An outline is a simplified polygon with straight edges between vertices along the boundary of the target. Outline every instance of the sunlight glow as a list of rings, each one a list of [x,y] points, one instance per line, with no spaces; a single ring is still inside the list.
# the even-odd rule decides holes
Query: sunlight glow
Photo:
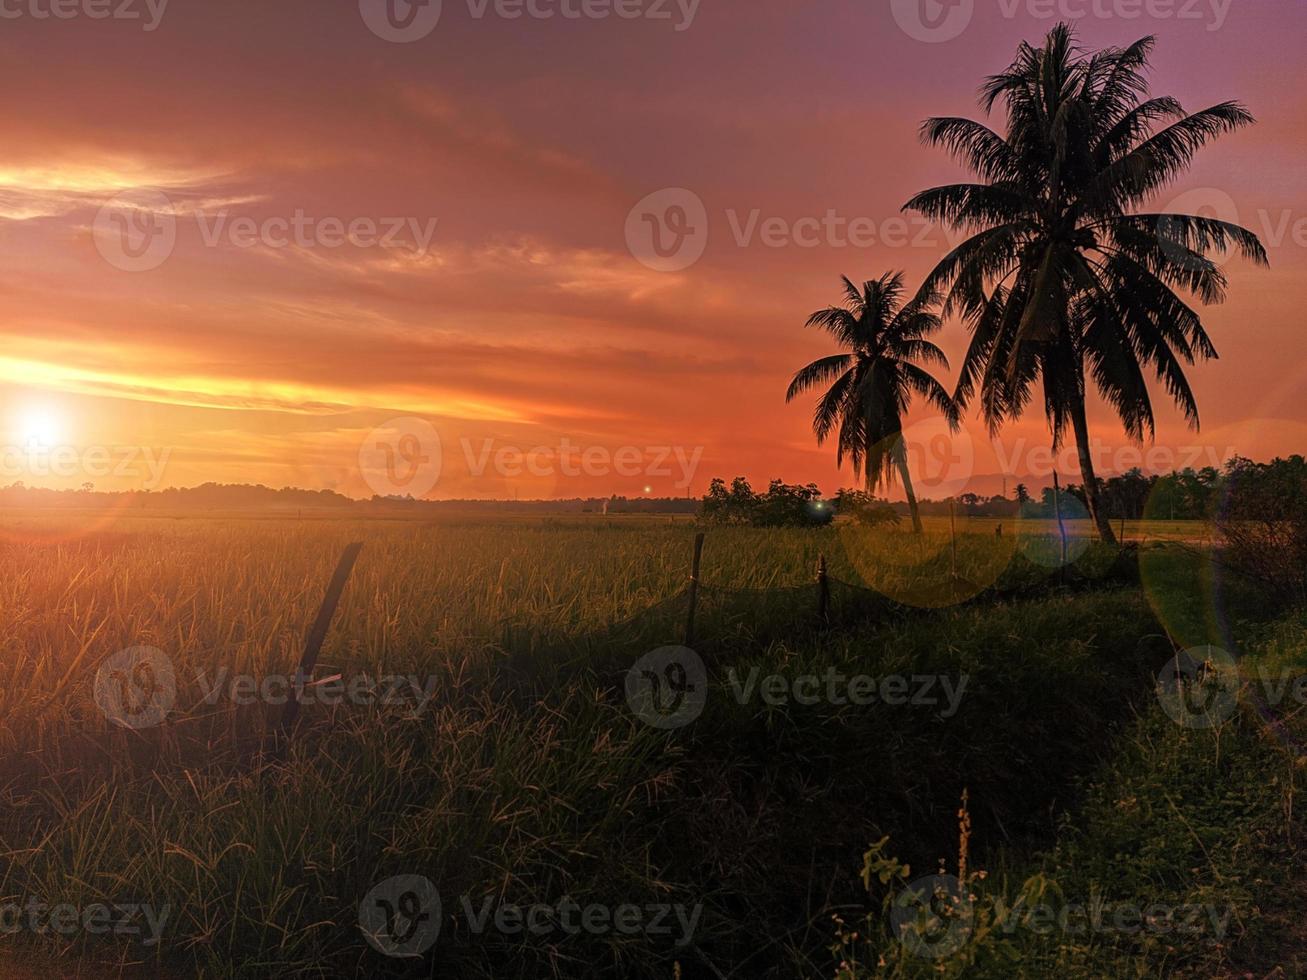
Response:
[[[62,421],[54,411],[44,407],[27,409],[20,418],[17,430],[21,444],[26,448],[47,449],[56,446],[63,437]]]

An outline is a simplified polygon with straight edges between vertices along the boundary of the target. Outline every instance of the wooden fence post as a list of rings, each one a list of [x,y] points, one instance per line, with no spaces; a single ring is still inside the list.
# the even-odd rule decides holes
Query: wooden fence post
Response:
[[[299,712],[300,703],[307,677],[312,673],[344,588],[363,545],[361,541],[347,546],[339,561],[328,587],[318,614],[307,636],[300,663],[296,673],[292,692],[283,712],[280,728],[283,735],[288,737]]]
[[[818,612],[820,620],[824,623],[828,621],[830,592],[829,587],[827,560],[825,554],[819,556],[817,581],[818,587]]]
[[[698,532],[695,537],[688,598],[688,608],[684,644],[688,648],[693,646],[701,561],[705,536],[703,532]]]

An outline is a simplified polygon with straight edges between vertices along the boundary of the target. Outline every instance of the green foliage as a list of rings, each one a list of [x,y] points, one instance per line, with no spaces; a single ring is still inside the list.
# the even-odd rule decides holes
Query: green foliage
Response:
[[[859,524],[869,527],[898,526],[903,520],[891,503],[865,491],[842,489],[838,492],[834,505],[837,515],[850,517]]]
[[[704,523],[720,525],[742,525],[765,528],[818,527],[831,523],[835,515],[833,507],[823,500],[819,488],[812,483],[805,486],[789,485],[774,479],[765,494],[756,494],[745,477],[736,477],[728,490],[723,479],[714,479],[702,503],[701,516]]]
[[[1284,605],[1307,603],[1307,461],[1300,455],[1263,464],[1237,458],[1228,465],[1225,477],[1224,500],[1217,517],[1217,528],[1222,544],[1222,560],[1244,578],[1255,583],[1267,596]]]
[[[866,854],[864,876],[871,906],[854,927],[837,922],[833,949],[841,959],[837,980],[944,977],[1096,979],[1106,977],[1301,975],[1307,964],[1297,937],[1307,898],[1299,881],[1305,824],[1295,805],[1302,769],[1296,744],[1307,722],[1295,715],[1282,719],[1286,726],[1274,735],[1250,705],[1210,729],[1182,728],[1154,702],[1116,743],[1116,752],[1095,776],[1075,814],[1064,817],[1056,843],[1035,858],[996,854],[996,872],[966,870],[965,899],[949,913],[911,921],[906,941],[890,927],[895,904],[916,874],[893,859],[891,842],[881,839]],[[1258,654],[1242,665],[1244,678],[1287,665],[1300,672],[1307,663],[1307,629],[1297,617],[1270,628],[1248,628],[1260,637]],[[966,918],[965,938],[936,958],[921,955],[916,941],[937,942],[959,918]]]

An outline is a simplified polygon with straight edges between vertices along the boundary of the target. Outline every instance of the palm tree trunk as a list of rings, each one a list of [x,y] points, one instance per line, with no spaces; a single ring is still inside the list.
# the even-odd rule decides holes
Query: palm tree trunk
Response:
[[[1083,397],[1074,400],[1070,410],[1077,447],[1084,491],[1090,516],[1098,531],[1101,540],[1106,544],[1117,545],[1117,539],[1106,514],[1100,504],[1098,483],[1094,469],[1085,407]]]
[[[897,462],[912,517],[914,533],[923,534],[923,528],[918,504],[908,466],[906,452],[902,450],[902,441],[900,437],[900,449]]]

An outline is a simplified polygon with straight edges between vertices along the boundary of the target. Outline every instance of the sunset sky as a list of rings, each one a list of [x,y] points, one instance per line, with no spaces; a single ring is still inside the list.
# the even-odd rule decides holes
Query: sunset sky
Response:
[[[911,194],[962,175],[953,161],[918,144],[917,126],[926,115],[979,114],[974,92],[985,75],[1006,66],[1021,39],[1038,40],[1069,7],[1085,45],[1121,44],[1156,33],[1155,92],[1178,96],[1189,111],[1237,97],[1259,117],[1258,126],[1218,141],[1156,208],[1217,212],[1261,233],[1272,258],[1269,271],[1232,260],[1230,298],[1206,317],[1222,359],[1193,372],[1204,424],[1196,437],[1158,392],[1158,444],[1182,465],[1235,451],[1258,458],[1307,450],[1303,313],[1307,306],[1306,98],[1302,85],[1307,8],[1300,0],[980,1],[925,9],[957,37],[923,40],[906,2],[879,0],[625,0],[632,17],[503,17],[517,7],[447,0],[430,34],[401,44],[378,35],[372,2],[126,0],[139,19],[89,17],[97,0],[72,1],[70,19],[49,18],[50,0],[9,0],[0,19],[0,72],[6,94],[0,164],[0,444],[70,446],[134,463],[50,475],[23,471],[23,455],[8,450],[0,483],[101,488],[252,481],[371,495],[359,450],[397,418],[422,418],[438,433],[443,462],[432,498],[702,494],[712,476],[852,485],[810,435],[811,406],[783,402],[793,370],[833,348],[803,324],[809,313],[838,299],[840,274],[861,280],[902,268],[914,284],[950,246],[950,236],[899,215]],[[670,188],[690,191],[707,210],[707,247],[698,261],[673,271],[630,243],[645,198]],[[969,490],[997,493],[1005,467],[1018,479],[1032,469],[1022,449],[1048,445],[1044,419],[1031,415],[994,446],[973,418]],[[114,242],[119,220],[148,206],[169,222],[168,254],[127,255]],[[566,445],[589,462],[514,467],[512,451]],[[873,230],[874,245],[812,230],[829,213]],[[1117,425],[1096,405],[1094,432],[1112,447],[1126,445]],[[952,321],[940,339],[956,369],[967,333]],[[580,0],[536,0],[540,11],[582,10]],[[800,229],[800,239],[762,231],[772,218]],[[167,460],[158,474],[139,460]]]

